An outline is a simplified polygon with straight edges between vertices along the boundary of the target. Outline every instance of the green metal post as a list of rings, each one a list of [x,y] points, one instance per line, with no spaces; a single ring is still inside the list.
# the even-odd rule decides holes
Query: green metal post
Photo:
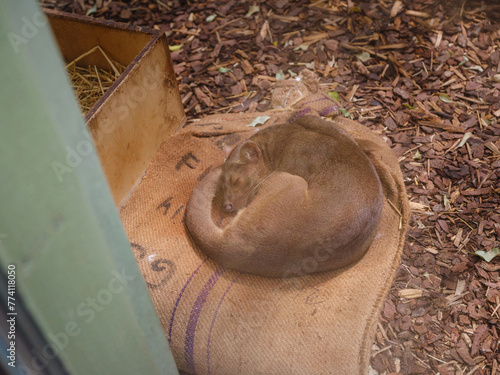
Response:
[[[25,366],[29,370],[43,371],[58,360],[69,374],[177,374],[175,364],[146,287],[121,224],[92,142],[66,76],[62,59],[50,32],[47,20],[34,0],[0,0],[0,265],[2,274],[15,273],[15,289],[0,285],[4,298],[10,297],[5,292],[13,291],[7,313],[18,312],[22,302],[45,343],[31,352],[32,358],[23,365],[15,355],[14,366]],[[18,315],[7,315],[0,319],[18,318],[17,323],[23,319]],[[7,346],[12,341],[2,337]],[[19,331],[24,327],[13,325]]]

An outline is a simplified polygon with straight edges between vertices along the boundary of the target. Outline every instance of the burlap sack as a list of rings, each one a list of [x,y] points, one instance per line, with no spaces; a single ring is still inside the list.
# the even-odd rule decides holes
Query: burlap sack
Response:
[[[305,90],[305,95],[294,98],[290,109],[286,103],[281,109],[265,113],[211,116],[191,124],[163,144],[142,180],[121,210],[121,217],[143,274],[149,286],[152,298],[179,368],[191,374],[349,374],[367,374],[370,352],[379,313],[400,261],[409,211],[403,182],[397,160],[383,140],[358,123],[337,116],[332,119],[351,134],[366,151],[376,166],[383,183],[386,199],[378,235],[365,256],[356,264],[341,270],[287,279],[262,278],[225,269],[208,258],[193,245],[183,221],[185,208],[191,192],[201,178],[224,161],[223,146],[236,144],[252,135],[253,128],[247,126],[258,116],[270,116],[264,126],[271,126],[304,114],[329,115],[338,108],[326,95]],[[275,96],[286,92],[291,87],[277,87]]]

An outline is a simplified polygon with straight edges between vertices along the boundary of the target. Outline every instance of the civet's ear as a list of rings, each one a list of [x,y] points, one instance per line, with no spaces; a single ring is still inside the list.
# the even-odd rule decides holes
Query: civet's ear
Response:
[[[252,162],[256,162],[262,157],[262,153],[258,145],[251,141],[246,141],[241,145],[240,150],[240,161],[243,163]]]
[[[229,157],[234,148],[227,145],[225,145],[223,146],[224,156],[224,161],[226,161]]]

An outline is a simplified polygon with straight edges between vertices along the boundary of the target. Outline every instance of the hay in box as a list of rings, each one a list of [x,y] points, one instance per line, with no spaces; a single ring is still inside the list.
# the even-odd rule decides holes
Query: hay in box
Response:
[[[66,69],[71,79],[72,85],[79,102],[82,111],[85,115],[93,106],[112,85],[125,69],[125,66],[109,58],[105,51],[100,46],[96,46],[80,56],[66,65]],[[98,68],[96,65],[81,66],[77,65],[80,60],[93,53],[101,53],[109,64],[109,69]]]

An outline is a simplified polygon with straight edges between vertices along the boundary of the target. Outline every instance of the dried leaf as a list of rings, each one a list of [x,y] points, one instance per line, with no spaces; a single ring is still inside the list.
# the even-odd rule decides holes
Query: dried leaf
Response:
[[[220,67],[222,68],[219,68],[219,72],[222,73],[226,73],[232,71],[232,69],[224,67]]]
[[[266,115],[262,115],[264,116],[260,116],[256,117],[249,125],[246,126],[255,127],[259,125],[262,125],[270,119],[270,117]]]
[[[181,44],[179,45],[169,45],[169,51],[172,52],[176,51],[181,49],[183,45]]]
[[[464,56],[462,61],[459,63],[458,67],[460,67],[469,61],[469,59],[465,56]]]
[[[481,66],[477,65],[469,67],[466,67],[466,69],[471,70],[475,70],[481,72],[485,71],[484,70]]]
[[[86,16],[88,16],[96,12],[97,12],[97,4],[96,4],[86,12]]]
[[[277,71],[279,72],[277,72],[275,77],[277,81],[279,80],[283,80],[285,79],[285,75],[281,69],[279,70]]]
[[[500,248],[494,248],[489,251],[477,250],[474,254],[479,256],[489,263],[490,262],[497,256],[500,255]]]
[[[339,108],[339,110],[344,116],[344,117],[348,118],[353,119],[353,117],[351,113],[347,110],[344,108]]]
[[[371,57],[370,53],[364,51],[360,53],[355,55],[361,62],[366,62],[371,59]]]
[[[450,202],[447,196],[445,194],[443,197],[443,203],[446,208],[450,203]]]
[[[334,91],[330,91],[329,93],[328,91],[328,95],[335,100],[340,103],[340,97],[338,92]]]
[[[440,93],[442,94],[439,94],[439,99],[444,102],[447,103],[451,103],[452,101],[448,94],[444,93]]]
[[[217,16],[217,14],[211,14],[213,15],[208,15],[210,16],[206,17],[205,21],[208,23],[212,22]]]
[[[458,146],[458,148],[460,148],[464,146],[467,141],[472,135],[472,133],[468,132],[466,133],[465,133],[463,137]]]
[[[305,44],[301,44],[293,49],[295,50],[293,51],[304,50],[302,51],[307,51],[309,47],[309,46]]]
[[[257,5],[251,5],[245,17],[250,17],[255,13],[259,12],[260,11],[260,7]]]
[[[500,151],[496,145],[493,142],[489,141],[484,144],[485,148],[486,147],[494,153],[492,154],[499,155],[500,155]]]

